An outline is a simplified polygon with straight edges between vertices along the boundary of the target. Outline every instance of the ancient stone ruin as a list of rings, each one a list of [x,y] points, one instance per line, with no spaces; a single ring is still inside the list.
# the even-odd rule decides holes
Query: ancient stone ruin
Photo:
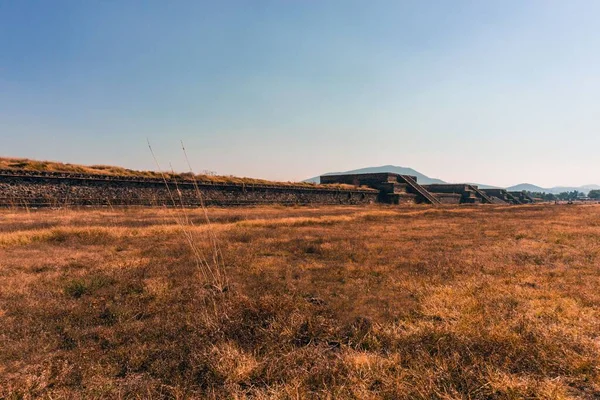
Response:
[[[417,178],[413,176],[390,173],[372,173],[366,174],[325,175],[320,177],[322,183],[331,184],[340,183],[358,186],[365,186],[379,190],[378,202],[394,204],[407,203],[450,204],[475,204],[479,203],[496,204],[524,204],[534,202],[526,200],[528,196],[524,193],[510,193],[503,189],[479,189],[477,185],[467,184],[439,184],[421,185],[417,183]]]
[[[420,185],[415,176],[386,173],[336,175],[321,176],[321,185],[219,183],[209,182],[195,182],[187,178],[167,179],[85,174],[15,170],[0,170],[0,207],[60,207],[72,205],[77,206],[183,206],[218,205],[226,206],[258,204],[341,204],[354,205],[375,203],[398,204],[409,203],[440,204],[524,204],[534,202],[524,192],[508,192],[502,189],[480,189],[474,184],[444,184]]]

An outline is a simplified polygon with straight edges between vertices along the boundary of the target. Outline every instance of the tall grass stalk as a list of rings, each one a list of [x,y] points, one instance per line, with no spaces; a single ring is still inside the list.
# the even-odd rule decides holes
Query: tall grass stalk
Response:
[[[149,141],[148,146],[163,181],[174,210],[180,211],[171,213],[192,253],[194,260],[199,271],[206,284],[221,292],[225,291],[228,285],[228,281],[224,269],[224,264],[222,254],[216,236],[210,223],[210,219],[208,215],[208,211],[204,202],[203,197],[195,177],[193,179],[195,191],[206,222],[207,230],[206,228],[207,237],[210,248],[210,256],[207,257],[197,242],[194,233],[195,224],[190,217],[177,180],[174,180],[175,187],[177,195],[175,196],[172,191],[166,176],[161,167]],[[184,148],[184,153],[189,166],[190,165]]]
[[[208,210],[204,201],[204,198],[200,189],[194,172],[188,157],[183,141],[181,139],[181,146],[189,171],[191,175],[196,195],[198,199],[208,228],[206,231],[211,248],[212,261],[219,281],[226,287],[228,283],[227,281],[227,277],[224,270],[224,260],[223,255],[208,213]]]

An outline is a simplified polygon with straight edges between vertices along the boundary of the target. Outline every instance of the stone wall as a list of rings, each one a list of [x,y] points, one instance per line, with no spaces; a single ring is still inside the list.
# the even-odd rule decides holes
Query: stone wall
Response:
[[[451,193],[433,193],[434,196],[443,204],[460,204],[462,199],[462,195],[461,194]]]
[[[468,184],[431,184],[422,186],[430,192],[435,196],[447,195],[452,194],[456,194],[460,195],[459,203],[463,204],[464,203],[468,204],[481,203],[482,199],[478,195],[476,186]],[[445,199],[444,203],[445,202],[451,203],[454,200]]]
[[[166,206],[178,205],[199,206],[201,201],[193,181],[170,181],[166,184],[162,179],[121,177],[98,175],[82,175],[78,174],[0,170],[0,206],[57,207],[68,205],[85,206]],[[378,191],[366,189],[343,189],[324,186],[262,185],[198,182],[198,188],[205,205],[283,204],[369,204],[377,201]]]
[[[497,188],[491,188],[489,189],[482,189],[482,191],[492,198],[496,204],[521,204],[521,202],[515,197],[509,193],[505,189]]]

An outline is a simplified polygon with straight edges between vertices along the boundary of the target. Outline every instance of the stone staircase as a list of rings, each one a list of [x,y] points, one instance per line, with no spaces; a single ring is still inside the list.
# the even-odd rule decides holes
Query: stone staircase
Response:
[[[523,203],[519,200],[519,199],[509,192],[507,190],[506,195],[506,196],[512,204],[519,205]]]
[[[410,176],[406,175],[400,175],[400,178],[405,181],[406,185],[423,197],[428,203],[433,204],[441,204],[441,202],[424,188],[416,182],[417,181]]]
[[[493,204],[494,204],[494,201],[485,193],[476,186],[474,185],[469,185],[470,189],[480,196],[482,200],[482,203]]]

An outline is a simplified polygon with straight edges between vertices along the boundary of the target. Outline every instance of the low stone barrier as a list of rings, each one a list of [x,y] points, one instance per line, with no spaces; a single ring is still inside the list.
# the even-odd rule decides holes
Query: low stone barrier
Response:
[[[44,207],[87,206],[200,206],[202,202],[207,205],[294,204],[367,204],[377,202],[378,191],[369,189],[349,189],[324,186],[275,185],[232,183],[194,182],[190,180],[168,180],[166,184],[161,178],[145,178],[28,171],[0,170],[0,206],[9,207]]]

